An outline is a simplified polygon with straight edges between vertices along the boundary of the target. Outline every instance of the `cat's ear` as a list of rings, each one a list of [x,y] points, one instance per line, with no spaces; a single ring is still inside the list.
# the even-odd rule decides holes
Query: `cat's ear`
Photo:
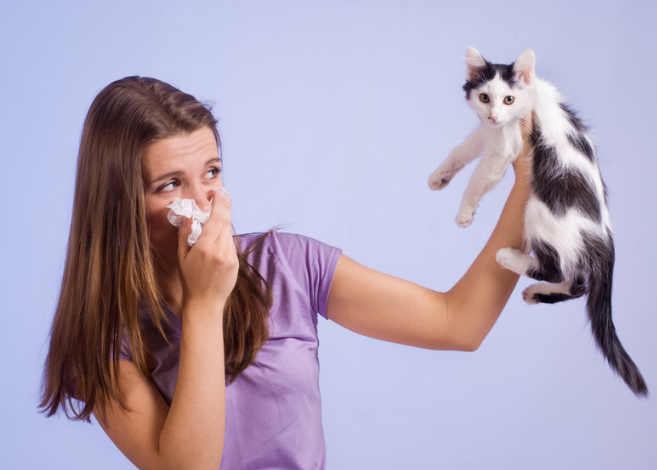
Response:
[[[536,60],[534,52],[531,50],[527,50],[521,54],[514,64],[513,67],[515,77],[517,81],[523,80],[526,84],[530,83],[534,72],[534,68]]]
[[[479,52],[473,47],[469,47],[466,52],[467,76],[467,81],[472,81],[478,78],[481,74],[481,69],[485,68],[486,64],[485,60]]]

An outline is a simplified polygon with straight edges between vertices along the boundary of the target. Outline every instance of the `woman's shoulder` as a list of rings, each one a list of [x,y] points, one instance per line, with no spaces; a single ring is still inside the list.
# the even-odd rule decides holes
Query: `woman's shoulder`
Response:
[[[250,263],[257,264],[267,258],[275,258],[280,263],[291,269],[307,268],[312,265],[336,262],[342,250],[310,237],[294,233],[284,232],[277,230],[267,232],[246,234],[238,236],[240,251],[245,254]]]
[[[250,234],[238,237],[241,249],[250,265],[254,267],[265,279],[276,294],[278,289],[293,289],[301,293],[308,298],[308,304],[314,312],[326,317],[326,307],[328,299],[328,294],[337,262],[342,250],[307,236],[292,233],[277,231],[272,231],[264,234]]]
[[[243,253],[248,253],[255,250],[264,248],[278,255],[280,253],[304,251],[316,249],[337,249],[314,238],[295,233],[285,232],[275,229],[267,232],[252,233],[242,234],[237,236],[239,247]]]

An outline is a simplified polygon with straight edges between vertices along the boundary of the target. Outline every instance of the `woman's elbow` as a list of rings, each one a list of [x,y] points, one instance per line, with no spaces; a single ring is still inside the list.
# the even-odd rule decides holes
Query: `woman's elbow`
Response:
[[[469,352],[473,352],[477,351],[482,344],[486,338],[488,331],[484,332],[471,332],[464,338],[462,351]]]
[[[462,336],[458,335],[458,336],[447,339],[443,337],[432,340],[428,346],[424,346],[429,349],[436,350],[448,351],[475,352],[481,345],[484,338],[480,338],[468,335],[469,336]]]
[[[459,348],[458,350],[460,351],[467,352],[474,352],[478,350],[481,345],[482,341],[476,340],[470,340],[472,341],[462,343]]]

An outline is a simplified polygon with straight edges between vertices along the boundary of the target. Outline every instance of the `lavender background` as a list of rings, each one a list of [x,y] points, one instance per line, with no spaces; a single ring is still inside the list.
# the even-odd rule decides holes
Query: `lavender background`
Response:
[[[657,319],[655,313],[655,149],[657,95],[654,91],[657,3],[642,1],[496,1],[438,2],[414,0],[382,1],[20,1],[0,0],[0,133],[3,186],[0,363],[0,469],[134,469],[97,426],[45,418],[35,411],[45,346],[60,283],[71,212],[77,147],[84,115],[96,93],[114,79],[135,74],[159,77],[202,99],[214,101],[224,143],[225,182],[234,200],[234,224],[241,233],[280,225],[343,248],[346,254],[366,265],[436,289],[447,290],[467,268],[489,236],[513,179],[509,175],[483,202],[473,226],[463,231],[453,223],[470,168],[441,193],[430,193],[425,182],[428,175],[477,123],[462,97],[465,49],[472,44],[494,62],[511,62],[527,47],[536,50],[538,73],[558,85],[590,123],[598,145],[617,242],[614,301],[616,327],[625,346],[640,367],[654,395],[648,401],[635,398],[607,366],[593,344],[580,300],[557,306],[527,306],[520,300],[523,279],[496,326],[477,353],[432,352],[365,339],[323,320],[320,324],[323,405],[329,469],[657,469]]]

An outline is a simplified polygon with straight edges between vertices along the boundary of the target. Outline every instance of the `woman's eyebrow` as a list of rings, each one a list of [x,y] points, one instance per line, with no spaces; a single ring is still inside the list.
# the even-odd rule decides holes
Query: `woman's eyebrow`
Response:
[[[148,184],[149,185],[150,185],[157,182],[161,180],[168,179],[168,178],[182,174],[182,171],[174,171],[172,172],[166,173],[159,176],[151,180]]]
[[[150,185],[157,182],[161,180],[168,179],[168,178],[181,175],[183,171],[178,170],[170,172],[161,175],[151,180],[148,184]],[[222,161],[221,157],[213,157],[205,162],[205,166],[217,163],[221,165]]]

